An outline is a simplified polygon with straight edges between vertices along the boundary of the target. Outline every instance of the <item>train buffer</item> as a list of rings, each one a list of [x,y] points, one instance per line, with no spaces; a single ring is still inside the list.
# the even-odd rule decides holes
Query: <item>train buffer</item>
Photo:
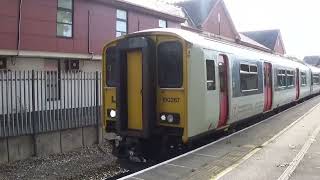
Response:
[[[122,178],[123,179],[150,180],[158,179],[162,180],[185,179],[193,179],[197,180],[208,179],[238,180],[275,179],[281,180],[292,179],[296,180],[301,179],[320,179],[320,97],[316,97],[260,122],[219,140],[149,168]]]

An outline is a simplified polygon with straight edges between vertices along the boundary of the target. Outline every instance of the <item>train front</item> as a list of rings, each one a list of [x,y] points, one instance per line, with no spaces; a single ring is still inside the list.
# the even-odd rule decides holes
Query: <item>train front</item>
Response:
[[[131,158],[142,151],[150,151],[151,148],[157,148],[162,147],[161,151],[165,151],[166,147],[171,144],[179,144],[187,141],[187,70],[187,43],[182,39],[177,36],[171,34],[152,32],[147,33],[140,33],[126,36],[116,40],[106,45],[104,49],[103,62],[103,118],[105,129],[114,145],[114,152],[127,156]]]

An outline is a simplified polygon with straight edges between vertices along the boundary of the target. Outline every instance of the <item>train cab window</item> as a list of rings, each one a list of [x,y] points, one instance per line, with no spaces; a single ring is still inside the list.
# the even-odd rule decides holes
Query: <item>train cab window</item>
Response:
[[[287,87],[293,87],[294,85],[294,71],[287,70],[286,72],[287,74],[286,78],[287,76]]]
[[[316,85],[320,84],[320,78],[319,74],[313,74],[313,84]]]
[[[301,72],[301,84],[302,86],[306,86],[307,84],[307,80],[306,73],[305,72]]]
[[[207,90],[214,90],[216,89],[215,84],[215,64],[213,60],[206,60],[206,71],[207,79],[206,83],[207,85]]]
[[[284,70],[277,70],[277,83],[278,87],[286,87],[286,71]]]
[[[258,90],[258,70],[257,65],[247,64],[240,64],[240,75],[241,91],[245,92],[248,91],[254,91]]]
[[[159,44],[157,49],[158,53],[158,80],[160,88],[179,88],[182,86],[183,76],[183,55],[182,44],[179,42],[175,41],[172,41],[168,42],[164,42]]]
[[[116,49],[115,47],[111,47],[106,50],[106,80],[107,86],[111,87],[115,87],[117,84],[119,80],[118,79],[118,66],[116,60]]]

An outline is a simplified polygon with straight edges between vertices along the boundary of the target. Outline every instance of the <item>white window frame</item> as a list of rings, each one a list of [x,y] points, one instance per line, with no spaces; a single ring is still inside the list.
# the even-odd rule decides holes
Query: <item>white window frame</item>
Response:
[[[168,26],[168,22],[167,21],[163,19],[159,19],[158,23],[158,27],[161,28],[167,28]],[[164,26],[162,26],[162,23],[164,23]]]
[[[313,81],[314,86],[315,85],[319,85],[320,83],[320,74],[315,74],[314,73],[313,78],[312,80],[316,79],[314,78],[317,77],[319,81],[316,83]]]
[[[287,87],[294,87],[295,83],[294,80],[295,82],[294,75],[294,71],[290,70],[286,70],[286,71],[287,78],[286,76],[287,80],[286,84],[287,82]],[[289,80],[288,82],[288,77],[292,77],[292,83],[294,84],[288,85]]]
[[[128,32],[128,12],[125,10],[121,9],[117,9],[116,12],[116,37],[121,37],[119,36],[126,35]],[[124,31],[120,30],[119,31],[117,26],[118,22],[125,23],[126,25],[126,30]],[[118,16],[122,13],[124,13],[125,17],[122,17]]]
[[[205,63],[206,65],[206,85],[207,91],[211,91],[215,91],[216,89],[216,76],[215,72],[216,72],[215,68],[216,64],[215,66],[215,61],[210,59],[206,59]],[[208,80],[207,67],[208,69],[207,62],[213,62],[213,80]],[[208,83],[212,83],[213,85],[213,89],[211,89],[209,90],[208,87]]]
[[[256,75],[258,76],[258,66],[255,64],[250,64],[240,63],[240,77],[241,79],[241,74],[245,74]],[[248,92],[257,91],[260,89],[256,88],[258,89],[253,89],[243,90],[242,91],[241,86],[240,84],[240,88],[242,92]],[[249,67],[248,68],[249,70],[247,71],[241,70],[241,65],[245,65]],[[251,68],[254,67],[256,68],[256,71],[251,71]],[[259,88],[259,83],[258,86]]]
[[[60,0],[57,0],[57,12],[56,17],[57,15],[56,20],[56,35],[57,37],[66,38],[73,38],[73,33],[74,25],[73,27],[74,20],[73,15],[74,17],[74,0],[71,0],[71,8],[59,7],[59,2]],[[59,13],[62,13],[60,12],[70,13],[71,15],[71,22],[61,22],[63,21],[59,22],[58,19]],[[71,33],[70,35],[62,34],[58,34],[58,27],[62,25],[69,26],[71,27]],[[62,1],[64,0],[61,0]]]
[[[306,86],[307,84],[307,79],[306,72],[301,72],[301,86]]]
[[[277,87],[280,88],[285,88],[286,86],[286,82],[285,85],[283,86],[279,86],[278,81],[278,77],[281,76],[283,80],[284,79],[286,81],[286,70],[282,69],[278,69],[277,72]]]

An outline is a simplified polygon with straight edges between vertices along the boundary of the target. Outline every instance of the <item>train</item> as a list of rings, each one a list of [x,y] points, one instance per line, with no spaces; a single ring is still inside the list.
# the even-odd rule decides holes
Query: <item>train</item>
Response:
[[[238,122],[279,109],[288,104],[301,101],[320,92],[320,69],[301,62],[292,60],[279,55],[261,51],[217,38],[212,38],[202,34],[174,28],[165,28],[161,29],[152,29],[129,34],[114,40],[106,44],[103,50],[102,72],[103,76],[103,99],[102,116],[105,131],[110,134],[109,139],[113,144],[116,152],[124,151],[127,156],[134,156],[135,152],[155,145],[162,147],[174,142],[178,144],[186,145],[207,134],[225,129]]]

